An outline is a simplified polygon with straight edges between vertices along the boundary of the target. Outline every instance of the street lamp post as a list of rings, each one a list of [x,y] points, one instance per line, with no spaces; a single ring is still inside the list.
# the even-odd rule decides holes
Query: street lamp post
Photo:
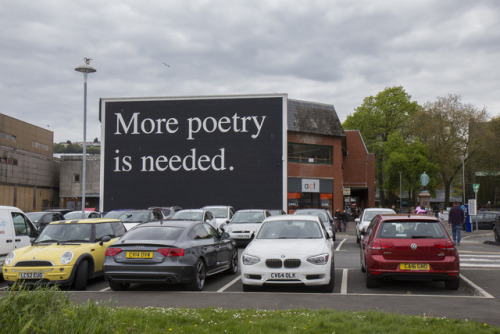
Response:
[[[83,154],[82,185],[82,213],[83,219],[85,216],[85,193],[86,189],[85,185],[86,181],[86,125],[87,103],[87,74],[96,72],[96,69],[92,68],[89,64],[92,59],[88,58],[84,58],[85,64],[75,68],[75,71],[83,73],[84,77],[84,106],[83,129]]]

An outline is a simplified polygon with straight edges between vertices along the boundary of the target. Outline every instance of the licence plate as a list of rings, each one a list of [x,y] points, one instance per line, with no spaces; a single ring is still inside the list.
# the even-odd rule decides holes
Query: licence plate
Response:
[[[271,278],[274,279],[296,279],[296,273],[271,273]]]
[[[237,234],[232,238],[237,239],[249,239],[248,235],[242,234]]]
[[[127,258],[131,258],[135,259],[137,258],[142,259],[146,259],[153,258],[153,252],[127,252],[126,255]]]
[[[21,279],[43,279],[44,277],[44,273],[38,272],[22,272],[20,273],[19,274]]]
[[[431,268],[430,267],[428,263],[400,263],[400,269],[403,270],[425,271],[427,271]]]

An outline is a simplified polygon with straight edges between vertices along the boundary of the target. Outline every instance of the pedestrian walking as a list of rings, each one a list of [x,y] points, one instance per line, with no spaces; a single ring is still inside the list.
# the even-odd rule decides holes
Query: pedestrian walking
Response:
[[[436,202],[433,207],[433,212],[436,218],[439,218],[440,209],[438,204]]]
[[[343,215],[339,208],[337,209],[334,217],[336,221],[336,231],[338,232],[342,232],[342,217]]]
[[[344,211],[341,217],[342,219],[343,228],[343,232],[347,232],[347,228],[348,222],[350,217],[348,213],[344,210]]]
[[[448,220],[449,226],[451,226],[452,231],[453,241],[454,244],[460,246],[462,225],[464,220],[464,212],[461,207],[460,207],[458,202],[455,201],[453,207],[450,209],[449,214]]]

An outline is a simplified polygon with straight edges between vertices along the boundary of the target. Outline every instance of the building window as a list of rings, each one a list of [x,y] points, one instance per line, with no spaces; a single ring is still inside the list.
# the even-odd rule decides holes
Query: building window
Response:
[[[306,144],[292,143],[288,143],[288,162],[306,163],[321,164],[333,164],[333,147],[331,146],[314,145]]]
[[[79,183],[80,181],[80,174],[74,174],[73,178],[73,182],[75,183]]]
[[[9,140],[15,142],[16,142],[16,136],[11,135],[3,132],[0,132],[0,138]]]
[[[2,157],[0,160],[0,161],[2,164],[6,164],[16,166],[18,165],[18,160],[16,159],[10,158],[6,158]]]
[[[49,147],[48,145],[43,144],[36,142],[32,142],[32,147],[33,147],[47,151],[48,151]]]

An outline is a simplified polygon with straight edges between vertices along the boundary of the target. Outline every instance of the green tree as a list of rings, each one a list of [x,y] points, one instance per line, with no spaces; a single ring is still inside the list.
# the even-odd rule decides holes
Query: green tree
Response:
[[[426,188],[432,195],[435,195],[436,183],[435,173],[438,167],[429,160],[430,156],[428,148],[423,144],[417,140],[413,140],[409,137],[403,138],[398,132],[390,135],[388,140],[384,145],[384,149],[387,153],[388,157],[384,167],[386,176],[385,185],[385,189],[398,189],[400,186],[400,175],[402,187],[407,193],[407,197],[410,205],[415,205],[418,191],[419,192],[421,187],[420,176],[424,171],[429,175],[430,179],[429,183]],[[403,198],[403,193],[399,195]]]
[[[454,95],[450,94],[445,97],[438,97],[435,102],[428,102],[424,106],[413,118],[413,134],[420,139],[423,143],[427,145],[430,151],[430,159],[438,168],[437,172],[445,190],[445,206],[449,203],[451,185],[454,179],[461,170],[463,165],[477,153],[481,145],[481,141],[480,137],[471,135],[471,129],[473,129],[475,124],[487,121],[487,114],[484,108],[480,110],[469,104],[464,104],[459,95]]]
[[[403,136],[407,136],[411,117],[421,108],[416,101],[411,101],[411,96],[400,86],[389,87],[375,96],[370,96],[365,98],[362,105],[355,109],[354,113],[348,116],[343,124],[344,129],[356,129],[360,131],[369,151],[375,154],[375,171],[380,197],[380,203],[383,207],[388,205],[387,197],[384,188],[385,172],[384,165],[388,158],[388,153],[384,148],[384,144],[392,133],[399,133]]]

